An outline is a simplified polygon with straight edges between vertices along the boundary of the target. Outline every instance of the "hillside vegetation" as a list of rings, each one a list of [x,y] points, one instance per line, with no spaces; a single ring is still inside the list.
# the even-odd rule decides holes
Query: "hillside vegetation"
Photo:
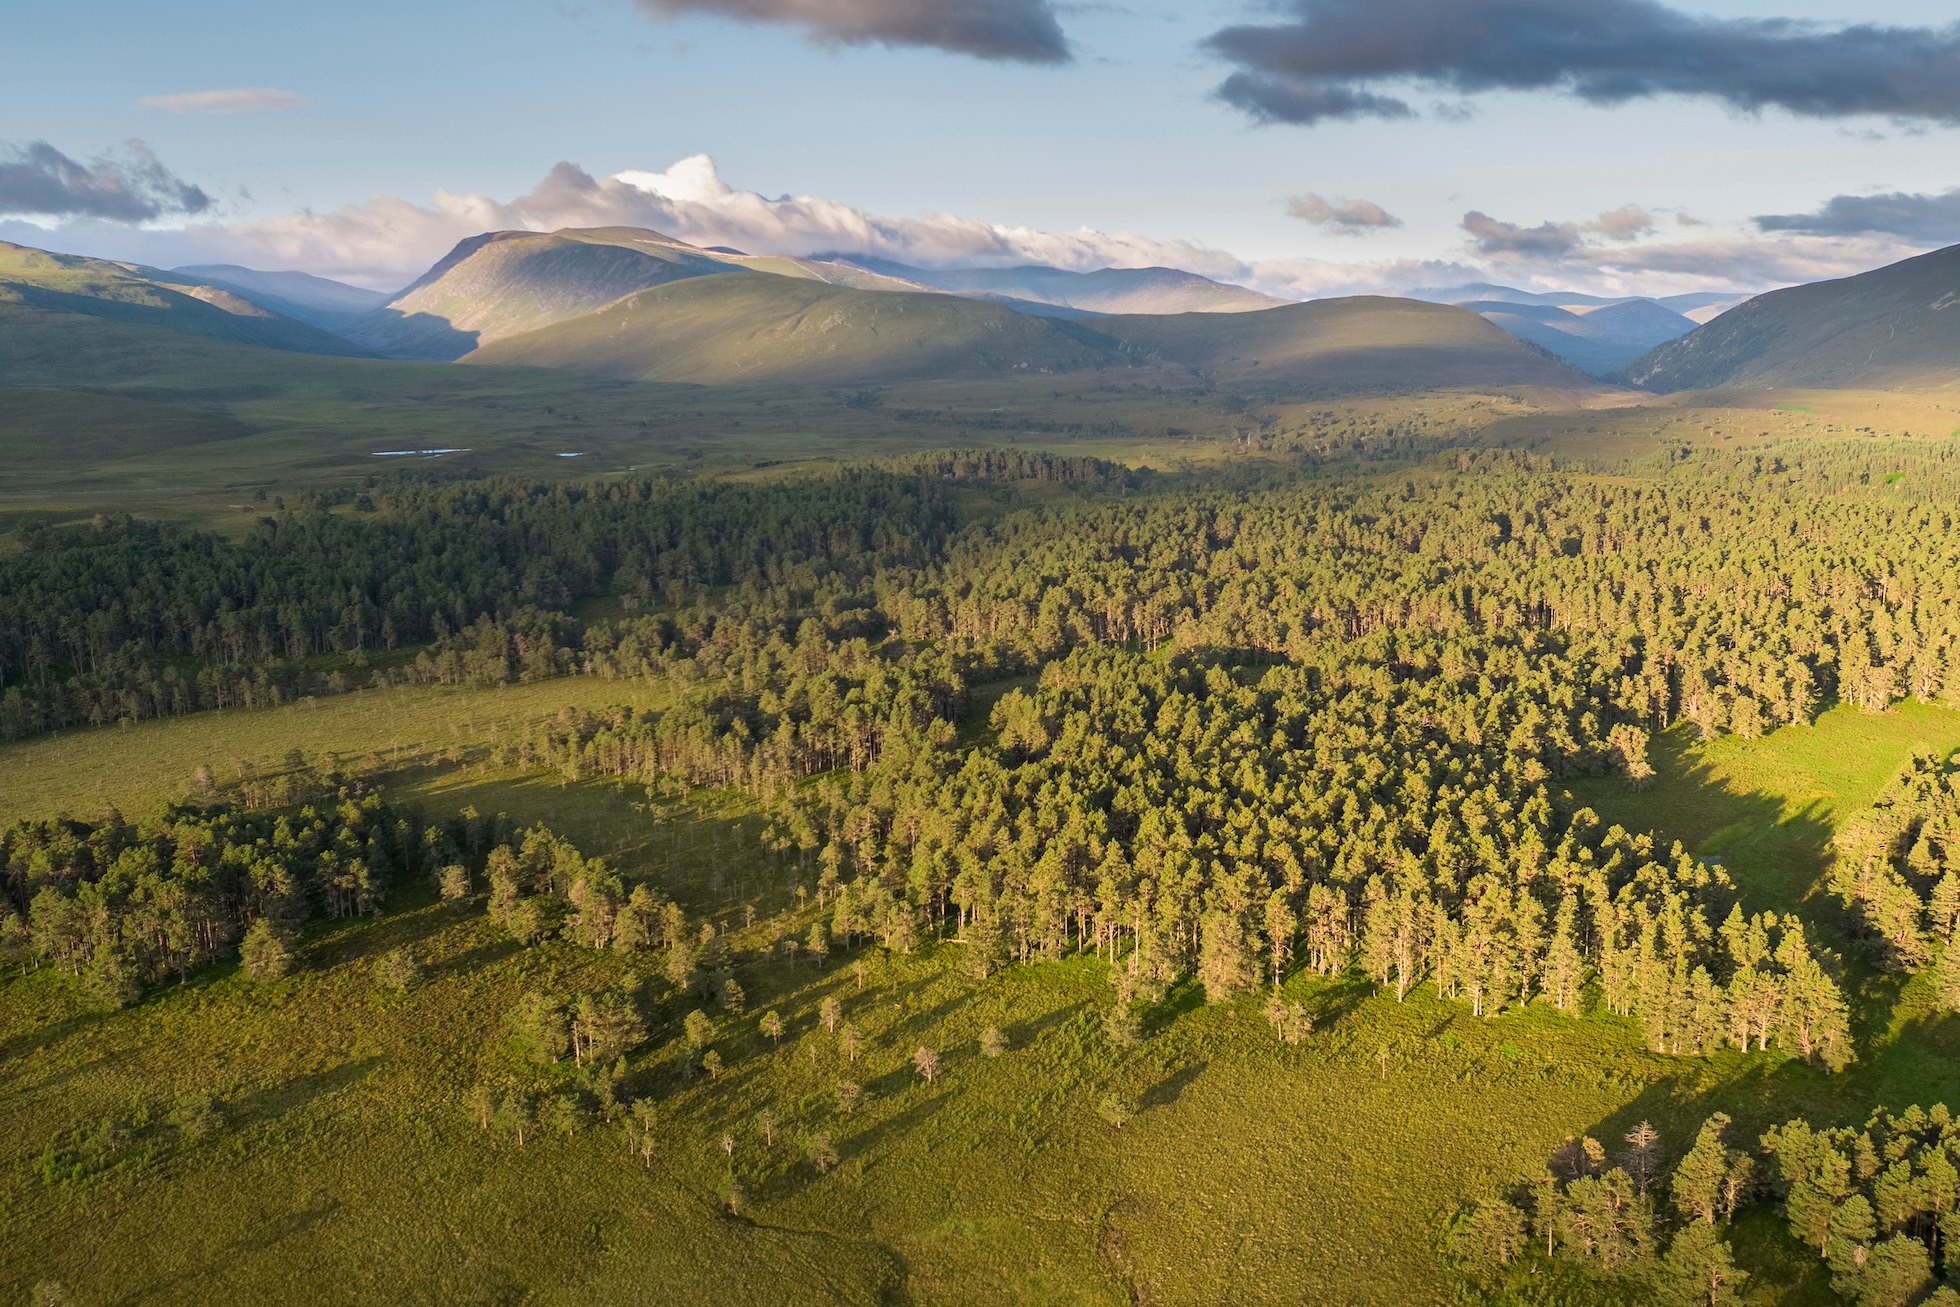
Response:
[[[849,265],[776,257],[754,257],[700,249],[656,232],[630,228],[594,228],[542,233],[515,231],[490,232],[464,241],[403,292],[344,329],[348,336],[379,353],[395,357],[451,360],[490,343],[595,312],[634,292],[694,277],[747,272],[872,289],[916,289]]]
[[[177,334],[270,349],[332,355],[357,355],[364,352],[345,340],[272,311],[233,292],[177,274],[77,256],[60,255],[0,241],[0,383],[28,373],[43,360],[63,360],[74,336],[60,336],[64,324],[53,320],[64,314],[128,326],[153,327]],[[101,381],[115,378],[115,368],[76,369]]]
[[[1738,450],[1702,433],[1598,458],[1461,447],[1401,408],[1370,429],[1328,408],[1286,457],[1153,472],[1034,450],[966,449],[793,474],[377,482],[363,501],[277,513],[240,540],[121,522],[23,533],[0,563],[2,716],[0,891],[0,1200],[10,1221],[0,1285],[163,1302],[297,1296],[328,1283],[342,1300],[1215,1302],[1222,1282],[1248,1302],[1657,1303],[1681,1265],[1747,1270],[1747,1303],[1866,1301],[1842,1267],[1909,1255],[1918,1216],[1863,1233],[1847,1186],[1831,1266],[1785,1226],[1771,1168],[1701,1222],[1690,1158],[1718,1112],[1739,1149],[1796,1120],[1855,1127],[1877,1106],[1960,1098],[1944,843],[1956,786],[1937,761],[1960,743],[1960,615],[1948,552],[1899,552],[1960,496],[1948,441],[1843,438]],[[1887,831],[1897,880],[1858,876],[1842,834]]]
[[[1852,277],[1775,291],[1749,300],[1681,339],[1661,346],[1628,367],[1626,376],[1636,384],[1661,391],[1726,387],[1935,387],[1951,385],[1960,366],[1960,245]]]
[[[1361,391],[1526,385],[1585,390],[1592,381],[1458,308],[1374,297],[1324,301],[1247,313],[1101,317],[1072,322],[1039,318],[952,296],[866,292],[781,279],[714,277],[636,295],[595,314],[485,347],[465,361],[559,368],[610,377],[710,384],[759,383],[847,384],[982,374],[1067,373],[1090,369],[1145,369],[1173,373],[1176,380]]]
[[[1583,375],[1462,309],[1411,300],[1365,296],[1308,302],[1242,315],[1110,316],[1082,324],[1109,339],[1121,354],[1137,363],[1172,364],[1221,382],[1382,390],[1463,386],[1538,386],[1585,390],[1595,385]]]
[[[996,374],[1070,372],[1115,362],[1106,349],[1068,324],[946,295],[868,291],[799,279],[757,276],[709,277],[634,295],[597,313],[485,346],[467,357],[465,362],[548,367],[613,378],[716,384],[843,384]]]

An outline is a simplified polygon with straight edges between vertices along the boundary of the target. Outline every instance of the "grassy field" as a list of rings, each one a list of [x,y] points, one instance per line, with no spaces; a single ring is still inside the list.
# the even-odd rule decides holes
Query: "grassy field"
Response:
[[[1461,1288],[1435,1250],[1440,1223],[1454,1200],[1511,1184],[1572,1134],[1614,1139],[1646,1117],[1682,1146],[1707,1111],[1727,1109],[1748,1129],[1798,1113],[1835,1121],[1861,1118],[1875,1102],[1960,1101],[1960,1036],[1913,991],[1866,991],[1860,1065],[1838,1078],[1769,1057],[1669,1059],[1647,1054],[1623,1023],[1595,1014],[1574,1022],[1539,1008],[1482,1021],[1421,991],[1401,1006],[1355,982],[1289,981],[1316,1021],[1301,1047],[1277,1044],[1254,998],[1218,1008],[1176,992],[1132,1050],[1109,1048],[1098,1019],[1111,994],[1104,965],[1086,957],[968,980],[952,944],[896,956],[874,948],[821,969],[785,960],[776,941],[805,930],[786,868],[758,843],[761,821],[739,795],[665,794],[490,769],[474,744],[555,706],[632,700],[632,685],[574,679],[499,690],[401,690],[87,732],[0,750],[7,817],[53,810],[89,776],[103,799],[134,810],[183,791],[183,757],[254,758],[382,745],[385,783],[399,798],[546,821],[660,886],[730,939],[749,1014],[718,1017],[716,1045],[730,1068],[717,1082],[683,1079],[670,1065],[689,1000],[655,985],[656,1033],[629,1068],[633,1088],[659,1100],[660,1144],[648,1169],[609,1126],[515,1140],[479,1129],[467,1105],[472,1086],[528,1076],[501,1019],[523,991],[611,983],[630,963],[558,943],[522,951],[493,933],[477,905],[449,908],[404,885],[383,918],[314,932],[299,975],[264,988],[221,966],[113,1016],[84,1013],[64,979],[39,973],[0,985],[0,1211],[14,1236],[0,1246],[0,1283],[9,1293],[53,1277],[89,1304],[327,1299],[354,1302],[1212,1302],[1224,1284],[1238,1301],[1391,1304],[1444,1301]],[[1826,826],[1871,796],[1914,748],[1960,739],[1960,713],[1905,707],[1875,719],[1834,711],[1813,728],[1704,749],[1668,735],[1653,787],[1588,786],[1583,797],[1615,821],[1648,823],[1721,850],[1752,891],[1773,900],[1801,885],[1774,833],[1748,840],[1736,821],[1775,810]],[[1829,1302],[1822,1278],[1760,1220],[1739,1233],[1756,1302]],[[429,979],[403,996],[382,995],[367,975],[373,956],[403,942],[421,953]],[[161,1122],[174,1101],[195,1091],[221,1099],[228,1126],[196,1142]],[[867,1035],[867,1053],[852,1065],[815,1017],[829,995]],[[92,1154],[76,1137],[110,1115],[136,1124],[120,1151]],[[750,1205],[738,1218],[719,1206],[724,1133]],[[1596,1302],[1599,1291],[1523,1283],[1516,1301]],[[842,1164],[821,1175],[804,1159],[803,1139],[830,1131]],[[942,1051],[946,1074],[929,1087],[908,1066],[917,1045]],[[1120,1131],[1095,1111],[1112,1089],[1142,1108]],[[789,1024],[780,1048],[756,1032],[755,1014],[774,1007]],[[986,1025],[1005,1029],[1011,1049],[991,1060],[977,1046]],[[855,1112],[838,1109],[833,1087],[847,1077],[866,1088]],[[765,1110],[779,1122],[773,1148],[759,1134]]]
[[[1657,830],[1684,842],[1691,851],[1722,861],[1757,908],[1805,905],[1807,911],[1825,910],[1827,849],[1837,824],[1869,807],[1916,752],[1949,754],[1960,748],[1960,711],[1908,701],[1876,716],[1843,706],[1826,712],[1811,726],[1785,729],[1757,741],[1726,736],[1705,742],[1685,723],[1659,736],[1654,751],[1655,779],[1639,789],[1612,778],[1590,778],[1571,785],[1572,798],[1631,830]]]
[[[0,824],[64,813],[89,820],[112,807],[134,817],[187,795],[197,766],[209,766],[220,785],[237,777],[241,761],[261,774],[283,768],[288,754],[297,748],[311,761],[331,752],[354,764],[374,756],[393,771],[418,775],[481,755],[486,745],[564,707],[597,709],[620,703],[645,710],[664,703],[664,686],[654,682],[571,677],[494,688],[406,686],[304,700],[272,709],[221,711],[71,732],[0,744]]]
[[[348,1301],[414,1301],[1205,1302],[1224,1284],[1243,1286],[1243,1301],[1394,1303],[1436,1300],[1449,1282],[1430,1245],[1446,1199],[1530,1169],[1568,1133],[1623,1114],[1645,1098],[1694,1092],[1677,1078],[1707,1070],[1646,1055],[1615,1022],[1566,1023],[1538,1012],[1483,1023],[1428,998],[1397,1006],[1350,985],[1298,984],[1321,1029],[1304,1048],[1277,1046],[1254,1001],[1213,1009],[1176,994],[1134,1050],[1109,1050],[1097,1020],[1110,995],[1103,965],[1084,959],[968,981],[950,945],[908,957],[867,951],[862,983],[840,958],[825,970],[783,961],[771,942],[802,927],[790,904],[745,929],[736,911],[775,873],[734,801],[706,796],[649,814],[629,793],[500,777],[442,788],[448,799],[552,818],[730,928],[751,1015],[721,1018],[717,1045],[731,1068],[718,1083],[681,1081],[665,1064],[690,1001],[662,1000],[660,1029],[631,1074],[661,1101],[662,1145],[649,1171],[610,1128],[516,1143],[478,1130],[466,1103],[473,1084],[520,1072],[498,1020],[524,989],[615,979],[625,964],[559,944],[524,952],[494,936],[480,914],[401,897],[390,917],[313,936],[301,975],[264,991],[223,967],[109,1018],[80,1014],[63,982],[40,974],[0,988],[0,1191],[15,1238],[0,1253],[0,1283],[58,1278],[84,1301],[194,1302],[325,1296]],[[189,1091],[221,1097],[231,1122],[217,1139],[192,1145],[151,1123],[82,1178],[47,1184],[36,1168],[50,1140],[111,1114],[154,1119]],[[429,964],[430,980],[401,998],[377,994],[366,970],[374,953],[409,941]],[[824,996],[839,996],[870,1050],[851,1066],[815,1019]],[[738,1220],[717,1208],[724,1131],[754,1205]],[[833,1133],[843,1164],[822,1176],[801,1159],[799,1136],[817,1128]],[[1094,1112],[1111,1088],[1135,1098],[1142,1112],[1119,1132]],[[930,1088],[911,1073],[910,1052],[923,1043],[944,1053],[947,1074]],[[846,1076],[865,1085],[865,1103],[846,1116],[834,1106],[833,1085]],[[752,1025],[765,1007],[781,1010],[791,1034],[775,1048]],[[985,1026],[1001,1025],[1013,1046],[997,1060],[977,1050]],[[781,1123],[774,1149],[757,1135],[765,1108]]]

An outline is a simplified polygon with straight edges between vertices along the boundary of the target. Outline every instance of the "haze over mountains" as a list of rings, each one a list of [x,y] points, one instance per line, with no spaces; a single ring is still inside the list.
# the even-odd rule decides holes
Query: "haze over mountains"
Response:
[[[1610,378],[1654,348],[1685,335],[1741,301],[1738,297],[1699,293],[1659,297],[1609,298],[1565,291],[1533,292],[1483,282],[1452,288],[1413,291],[1412,297],[1461,306],[1593,375]]]
[[[792,258],[694,246],[648,229],[614,228],[487,232],[462,242],[411,285],[392,297],[299,273],[214,265],[161,270],[0,245],[0,314],[40,330],[15,332],[0,358],[53,365],[109,328],[163,329],[180,337],[303,353],[536,367],[629,381],[830,386],[950,378],[1154,368],[1205,382],[1390,389],[1528,385],[1582,390],[1602,379],[1661,390],[1747,385],[1926,385],[1951,381],[1960,348],[1960,246],[1853,278],[1778,291],[1740,303],[1718,293],[1617,299],[1482,283],[1414,292],[1409,298],[1352,297],[1293,304],[1176,269],[924,268],[860,256]],[[77,334],[76,319],[94,320],[94,335]]]

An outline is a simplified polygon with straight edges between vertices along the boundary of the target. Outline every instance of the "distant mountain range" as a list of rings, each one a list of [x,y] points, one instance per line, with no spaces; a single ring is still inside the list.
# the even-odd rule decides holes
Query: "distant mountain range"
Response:
[[[1355,297],[1292,304],[1175,269],[927,269],[854,254],[804,259],[698,247],[649,230],[603,228],[550,232],[491,232],[465,240],[404,291],[390,296],[299,273],[214,265],[167,270],[0,245],[0,383],[41,384],[144,354],[176,357],[194,341],[306,353],[543,367],[610,378],[705,384],[838,385],[1093,370],[1152,370],[1215,383],[1408,389],[1456,386],[1589,387],[1583,373],[1660,390],[1753,386],[1915,386],[1952,384],[1960,375],[1960,246],[1854,277],[1737,300],[1717,294],[1614,298],[1482,284],[1424,290],[1405,298]]]
[[[174,268],[172,273],[228,290],[287,317],[330,331],[342,330],[358,318],[380,307],[389,298],[387,294],[296,271],[263,272],[234,265],[199,265]]]
[[[344,329],[350,339],[378,353],[395,357],[452,360],[498,340],[592,313],[634,293],[689,278],[738,272],[890,290],[918,289],[849,265],[704,249],[649,231],[626,227],[535,232],[495,231],[463,241],[418,280]]]
[[[1060,310],[1074,315],[1212,313],[1244,312],[1271,308],[1289,302],[1173,268],[1105,269],[1083,273],[1036,265],[1008,268],[968,268],[928,269],[862,255],[836,254],[825,257],[921,286],[961,295],[1006,302],[1025,311]]]
[[[1656,347],[1694,331],[1697,326],[1742,301],[1738,297],[1704,293],[1657,297],[1608,298],[1567,291],[1533,292],[1484,282],[1461,286],[1413,291],[1410,297],[1467,308],[1513,334],[1598,377],[1611,377]]]
[[[0,264],[0,303],[41,315],[12,336],[39,354],[12,370],[0,345],[0,382],[85,377],[106,360],[70,367],[80,338],[105,356],[161,347],[161,339],[103,334],[106,320],[164,329],[180,342],[198,338],[303,352],[544,367],[611,378],[713,384],[847,385],[912,380],[1124,370],[1192,381],[1403,390],[1453,386],[1589,387],[1586,377],[1467,312],[1448,306],[1369,296],[1290,305],[1176,270],[1146,269],[1077,274],[1050,269],[1005,269],[999,279],[932,273],[979,289],[957,294],[845,260],[778,258],[696,247],[652,231],[612,228],[544,233],[492,232],[464,241],[403,292],[385,297],[298,274],[220,267],[169,272],[14,248]],[[1207,305],[1211,311],[1109,314],[1096,309],[1140,304]]]

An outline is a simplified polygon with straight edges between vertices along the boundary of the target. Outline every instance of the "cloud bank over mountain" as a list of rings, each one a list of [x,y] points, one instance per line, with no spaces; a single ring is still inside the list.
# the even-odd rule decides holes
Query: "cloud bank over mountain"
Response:
[[[1111,267],[1174,267],[1293,300],[1494,280],[1623,294],[1708,289],[1753,290],[1853,273],[1917,251],[1915,233],[1933,224],[1896,222],[1849,234],[1826,230],[1827,220],[1759,231],[1673,242],[1659,239],[1652,211],[1633,203],[1589,218],[1520,223],[1471,209],[1461,221],[1460,244],[1440,243],[1432,257],[1363,259],[1296,257],[1251,259],[1196,241],[1090,229],[1054,231],[945,213],[893,219],[823,195],[766,194],[729,184],[710,155],[689,156],[661,170],[630,170],[600,177],[573,163],[560,163],[527,192],[509,199],[440,190],[424,202],[384,194],[342,208],[219,221],[209,197],[133,144],[123,158],[81,164],[43,144],[0,163],[0,215],[44,215],[40,221],[0,220],[0,240],[162,265],[229,263],[264,269],[298,269],[384,290],[402,287],[463,239],[490,230],[626,226],[652,228],[697,245],[804,256],[850,252],[922,267],[1046,265],[1079,272]],[[1340,235],[1395,230],[1400,220],[1376,203],[1305,193],[1276,204],[1319,231]]]

